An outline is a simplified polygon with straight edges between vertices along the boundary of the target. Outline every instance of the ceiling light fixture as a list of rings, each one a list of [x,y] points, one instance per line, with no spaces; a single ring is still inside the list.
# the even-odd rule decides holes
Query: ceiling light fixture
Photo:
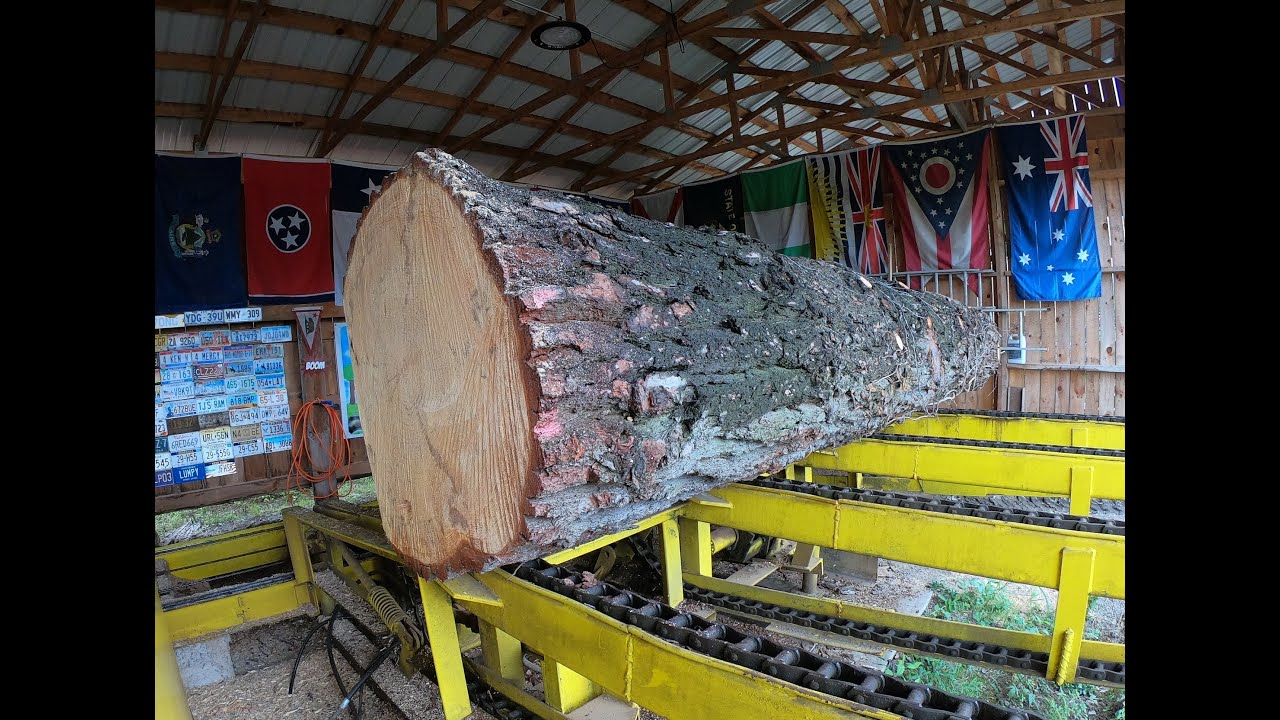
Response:
[[[541,48],[551,50],[572,50],[583,46],[591,40],[591,32],[586,26],[574,21],[561,20],[542,23],[533,32],[531,38],[532,43]]]

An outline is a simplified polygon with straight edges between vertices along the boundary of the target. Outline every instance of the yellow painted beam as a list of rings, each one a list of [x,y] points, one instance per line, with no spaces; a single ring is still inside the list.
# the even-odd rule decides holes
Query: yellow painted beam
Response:
[[[155,606],[155,720],[190,720],[192,719],[165,614],[162,609],[158,586],[154,586]]]
[[[1094,550],[1082,548],[1065,548],[1061,554],[1062,574],[1059,590],[1047,676],[1061,685],[1075,680],[1086,620],[1088,603],[1097,559]]]
[[[516,681],[510,681],[492,669],[463,656],[464,664],[505,697],[511,700],[535,715],[546,720],[569,720],[568,716],[557,711],[524,690],[523,665],[521,665],[521,677]]]
[[[308,589],[293,582],[284,582],[226,597],[168,610],[164,614],[173,640],[185,640],[228,629],[250,622],[294,611],[310,600]]]
[[[160,547],[155,549],[155,558],[165,560],[171,573],[178,577],[189,580],[197,580],[252,568],[284,560],[288,555],[282,522],[206,538],[200,538]]]
[[[1026,584],[1058,588],[1061,575],[1060,555],[1064,547],[1093,548],[1097,555],[1093,594],[1116,598],[1125,597],[1125,537],[1064,530],[856,502],[835,500],[743,485],[731,485],[714,491],[734,504],[732,509],[697,506],[686,506],[684,521],[696,520],[862,554]]]
[[[462,660],[462,654],[450,596],[439,583],[418,578],[419,588],[423,601],[424,618],[442,704],[445,720],[462,720],[472,713]],[[476,603],[473,607],[493,607],[486,603]]]
[[[523,654],[522,645],[518,639],[486,622],[480,621],[479,625],[483,658],[486,665],[503,678],[519,686],[523,687],[524,677]]]
[[[678,508],[673,509],[658,513],[642,520],[629,529],[601,537],[584,544],[555,553],[544,558],[549,563],[558,565],[603,547],[624,539],[636,533],[647,529],[672,518],[676,515]]]
[[[1093,497],[1125,500],[1124,458],[1024,450],[998,449],[903,441],[863,440],[833,450],[811,454],[802,462],[817,468],[961,484],[978,485],[1008,491],[1042,493],[1063,496],[1070,496],[1072,471],[1076,468],[1087,467],[1093,468]]]
[[[600,694],[599,688],[587,678],[554,659],[544,656],[542,664],[542,672],[547,704],[557,711],[569,714]]]
[[[503,571],[492,571],[479,578],[504,600],[503,606],[460,603],[480,618],[516,636],[542,654],[569,665],[604,690],[672,720],[739,720],[783,709],[790,720],[818,720],[857,717],[885,720],[901,720],[897,715],[774,680],[761,673],[703,656],[628,626],[575,601],[514,578]]]
[[[883,432],[887,434],[917,435],[954,438],[1121,450],[1125,450],[1125,425],[1121,422],[1109,423],[1092,421],[1037,418],[1002,418],[977,415],[946,414],[930,417],[916,417],[886,428]]]
[[[487,587],[478,581],[473,574],[467,573],[440,583],[453,599],[464,599],[474,602],[497,604],[502,602],[489,591]]]
[[[710,528],[709,524],[685,517],[681,517],[678,522],[679,530],[680,552],[683,571],[710,576],[712,571]],[[728,507],[711,505],[685,506],[686,509],[697,507],[719,512],[733,512],[732,504]]]
[[[661,528],[660,543],[664,593],[667,604],[674,606],[678,605],[684,600],[683,591],[681,551],[681,536],[678,521],[673,519],[662,522]]]
[[[1050,652],[1051,636],[905,614],[859,604],[733,583],[723,579],[685,574],[684,581],[704,589],[813,613],[955,639],[997,645],[1036,652]],[[1125,645],[1084,639],[1081,649],[1081,657],[1108,662],[1125,662]]]

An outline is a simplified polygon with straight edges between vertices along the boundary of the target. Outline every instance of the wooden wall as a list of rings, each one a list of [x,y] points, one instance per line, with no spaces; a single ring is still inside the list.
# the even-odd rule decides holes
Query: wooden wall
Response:
[[[237,470],[234,474],[155,489],[155,513],[211,504],[285,489],[292,460],[292,452],[281,452],[236,458]],[[334,337],[334,322],[343,320],[342,309],[330,303],[323,306],[321,328],[321,354],[327,365],[324,372],[303,377],[300,372],[299,331],[291,306],[272,306],[263,308],[263,320],[255,326],[289,324],[293,329],[293,341],[285,344],[285,374],[290,403],[291,423],[296,420],[297,414],[304,402],[314,399],[328,400],[340,404]],[[370,470],[363,438],[352,438],[350,444],[352,462],[346,470],[354,477],[369,474]],[[170,434],[198,430],[198,417],[170,420]],[[210,326],[160,331],[165,334],[216,329],[220,326]],[[248,328],[253,326],[236,324],[235,329]]]

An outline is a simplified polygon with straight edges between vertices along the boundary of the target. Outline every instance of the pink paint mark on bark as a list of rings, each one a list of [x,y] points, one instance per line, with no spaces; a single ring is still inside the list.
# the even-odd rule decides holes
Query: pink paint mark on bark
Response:
[[[592,299],[610,303],[621,303],[622,297],[621,288],[608,276],[602,273],[593,273],[591,283],[585,286],[581,286],[570,289],[570,293],[576,297],[587,299]]]
[[[619,399],[626,399],[630,397],[631,392],[631,388],[629,384],[622,380],[614,380],[612,384],[610,396]]]
[[[557,467],[555,472],[543,474],[541,485],[543,492],[550,493],[555,492],[587,483],[589,469],[585,467]]]
[[[554,409],[540,413],[538,422],[534,426],[533,431],[540,442],[545,442],[561,435],[564,430],[562,423],[558,419],[558,409]]]
[[[670,309],[677,319],[681,319],[693,312],[693,307],[689,304],[677,301],[671,304]]]
[[[621,359],[614,362],[614,369],[619,375],[627,373],[633,366],[633,362]]]
[[[549,302],[561,299],[564,295],[562,288],[539,288],[523,293],[519,296],[521,300],[528,309],[540,309],[546,306]]]

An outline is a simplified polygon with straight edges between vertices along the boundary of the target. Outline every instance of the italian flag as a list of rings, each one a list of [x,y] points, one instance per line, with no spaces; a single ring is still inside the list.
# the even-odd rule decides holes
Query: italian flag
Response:
[[[746,233],[757,238],[775,250],[790,256],[813,257],[811,246],[811,218],[809,206],[809,191],[803,160],[758,171],[745,173],[740,177],[743,191]]]

